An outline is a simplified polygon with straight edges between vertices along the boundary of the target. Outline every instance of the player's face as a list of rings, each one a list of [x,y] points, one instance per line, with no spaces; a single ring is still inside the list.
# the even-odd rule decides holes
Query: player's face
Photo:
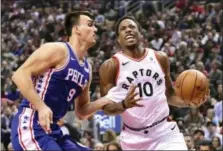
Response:
[[[96,34],[97,28],[96,28],[93,20],[89,17],[85,15],[80,15],[78,30],[79,28],[79,34],[81,38],[81,40],[82,40],[86,42],[90,45],[94,45],[96,42]]]
[[[119,33],[118,40],[121,46],[131,46],[139,44],[139,35],[140,35],[138,26],[137,25],[133,20],[129,19],[125,19],[120,23],[118,31]]]

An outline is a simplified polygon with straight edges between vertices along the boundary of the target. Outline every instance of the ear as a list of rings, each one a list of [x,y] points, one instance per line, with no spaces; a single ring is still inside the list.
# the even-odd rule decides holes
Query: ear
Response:
[[[78,34],[79,36],[80,32],[79,26],[73,26],[72,31],[73,32]]]
[[[118,36],[117,40],[120,45],[120,40]]]

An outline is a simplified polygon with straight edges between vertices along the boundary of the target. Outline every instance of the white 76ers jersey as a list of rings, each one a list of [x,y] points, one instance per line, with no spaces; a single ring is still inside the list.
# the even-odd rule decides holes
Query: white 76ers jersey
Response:
[[[116,82],[116,86],[110,89],[106,97],[112,100],[117,102],[121,102],[126,96],[128,92],[129,87],[133,84],[137,85],[136,91],[137,91],[142,99],[138,104],[143,104],[143,107],[135,107],[128,109],[122,113],[122,118],[124,123],[130,126],[135,128],[139,128],[149,126],[153,123],[160,120],[169,115],[169,109],[165,92],[166,91],[164,75],[165,75],[156,57],[154,50],[150,49],[146,49],[146,53],[142,58],[138,60],[131,58],[127,56],[121,52],[114,54],[113,58],[117,59],[119,63],[119,68],[117,73]]]

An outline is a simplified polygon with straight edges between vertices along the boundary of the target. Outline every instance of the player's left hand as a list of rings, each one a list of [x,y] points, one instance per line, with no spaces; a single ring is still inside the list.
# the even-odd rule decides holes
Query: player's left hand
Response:
[[[201,99],[202,100],[198,102],[202,102],[198,105],[194,105],[191,101],[188,105],[189,107],[194,108],[200,107],[200,106],[206,102],[207,102],[210,97],[210,89],[208,89],[205,96]]]

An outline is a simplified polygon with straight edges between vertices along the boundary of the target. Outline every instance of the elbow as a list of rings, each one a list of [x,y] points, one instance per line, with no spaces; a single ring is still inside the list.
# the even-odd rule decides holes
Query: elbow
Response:
[[[79,120],[83,120],[87,119],[87,118],[83,116],[77,115],[77,117]]]
[[[16,85],[18,77],[18,73],[16,72],[15,71],[11,77],[11,79]]]
[[[79,120],[83,120],[87,119],[87,115],[86,115],[81,112],[76,110],[75,112],[76,116]]]

